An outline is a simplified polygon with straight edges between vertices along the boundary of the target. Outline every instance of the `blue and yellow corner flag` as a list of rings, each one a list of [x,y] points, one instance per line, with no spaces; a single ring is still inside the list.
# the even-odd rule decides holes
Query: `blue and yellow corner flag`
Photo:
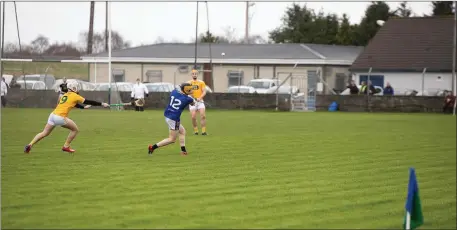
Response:
[[[405,207],[406,211],[406,214],[403,226],[404,229],[409,230],[413,230],[422,225],[424,221],[419,194],[418,184],[414,168],[410,168],[407,198]]]

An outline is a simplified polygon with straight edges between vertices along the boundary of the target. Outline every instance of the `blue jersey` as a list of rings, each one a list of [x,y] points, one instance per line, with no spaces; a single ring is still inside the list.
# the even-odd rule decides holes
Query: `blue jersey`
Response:
[[[191,97],[182,93],[176,89],[171,92],[170,98],[168,102],[168,104],[164,112],[165,117],[175,121],[180,121],[180,117],[183,111],[186,107],[188,105],[195,101],[195,100]]]

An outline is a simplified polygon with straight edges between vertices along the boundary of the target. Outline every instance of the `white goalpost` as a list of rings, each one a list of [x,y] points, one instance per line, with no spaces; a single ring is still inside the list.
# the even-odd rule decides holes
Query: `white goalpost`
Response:
[[[111,104],[111,97],[112,89],[111,91],[112,75],[111,54],[112,48],[112,35],[111,30],[112,32],[111,15],[111,1],[109,1],[107,2],[108,6],[107,14],[108,28],[108,68],[109,86],[109,102],[107,103]]]

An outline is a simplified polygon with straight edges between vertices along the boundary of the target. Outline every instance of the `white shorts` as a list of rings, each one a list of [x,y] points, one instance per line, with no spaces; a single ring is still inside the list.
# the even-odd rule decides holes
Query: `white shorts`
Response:
[[[165,122],[166,122],[170,130],[179,130],[182,126],[179,121],[175,121],[168,118],[165,118]]]
[[[190,105],[189,104],[189,109],[190,111],[203,109],[207,108],[205,106],[205,104],[202,100],[201,102],[196,102],[194,106]]]
[[[66,121],[64,117],[56,115],[57,114],[51,113],[48,119],[48,122],[46,122],[50,125],[57,126],[61,126],[66,124]]]

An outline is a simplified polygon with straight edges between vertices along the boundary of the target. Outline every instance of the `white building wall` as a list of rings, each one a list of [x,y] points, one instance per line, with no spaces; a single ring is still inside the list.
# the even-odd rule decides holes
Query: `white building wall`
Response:
[[[423,73],[404,73],[398,72],[388,73],[372,72],[371,75],[384,75],[384,87],[388,81],[393,88],[396,95],[404,94],[408,90],[415,90],[421,93],[422,89],[422,83]],[[424,90],[430,93],[438,92],[436,91],[440,90],[452,90],[452,73],[425,73],[424,78]],[[368,75],[368,73],[355,73],[352,79],[359,83],[359,75]]]
[[[260,65],[259,68],[259,78],[272,78],[276,77],[274,75],[274,67],[272,66],[266,66]]]

